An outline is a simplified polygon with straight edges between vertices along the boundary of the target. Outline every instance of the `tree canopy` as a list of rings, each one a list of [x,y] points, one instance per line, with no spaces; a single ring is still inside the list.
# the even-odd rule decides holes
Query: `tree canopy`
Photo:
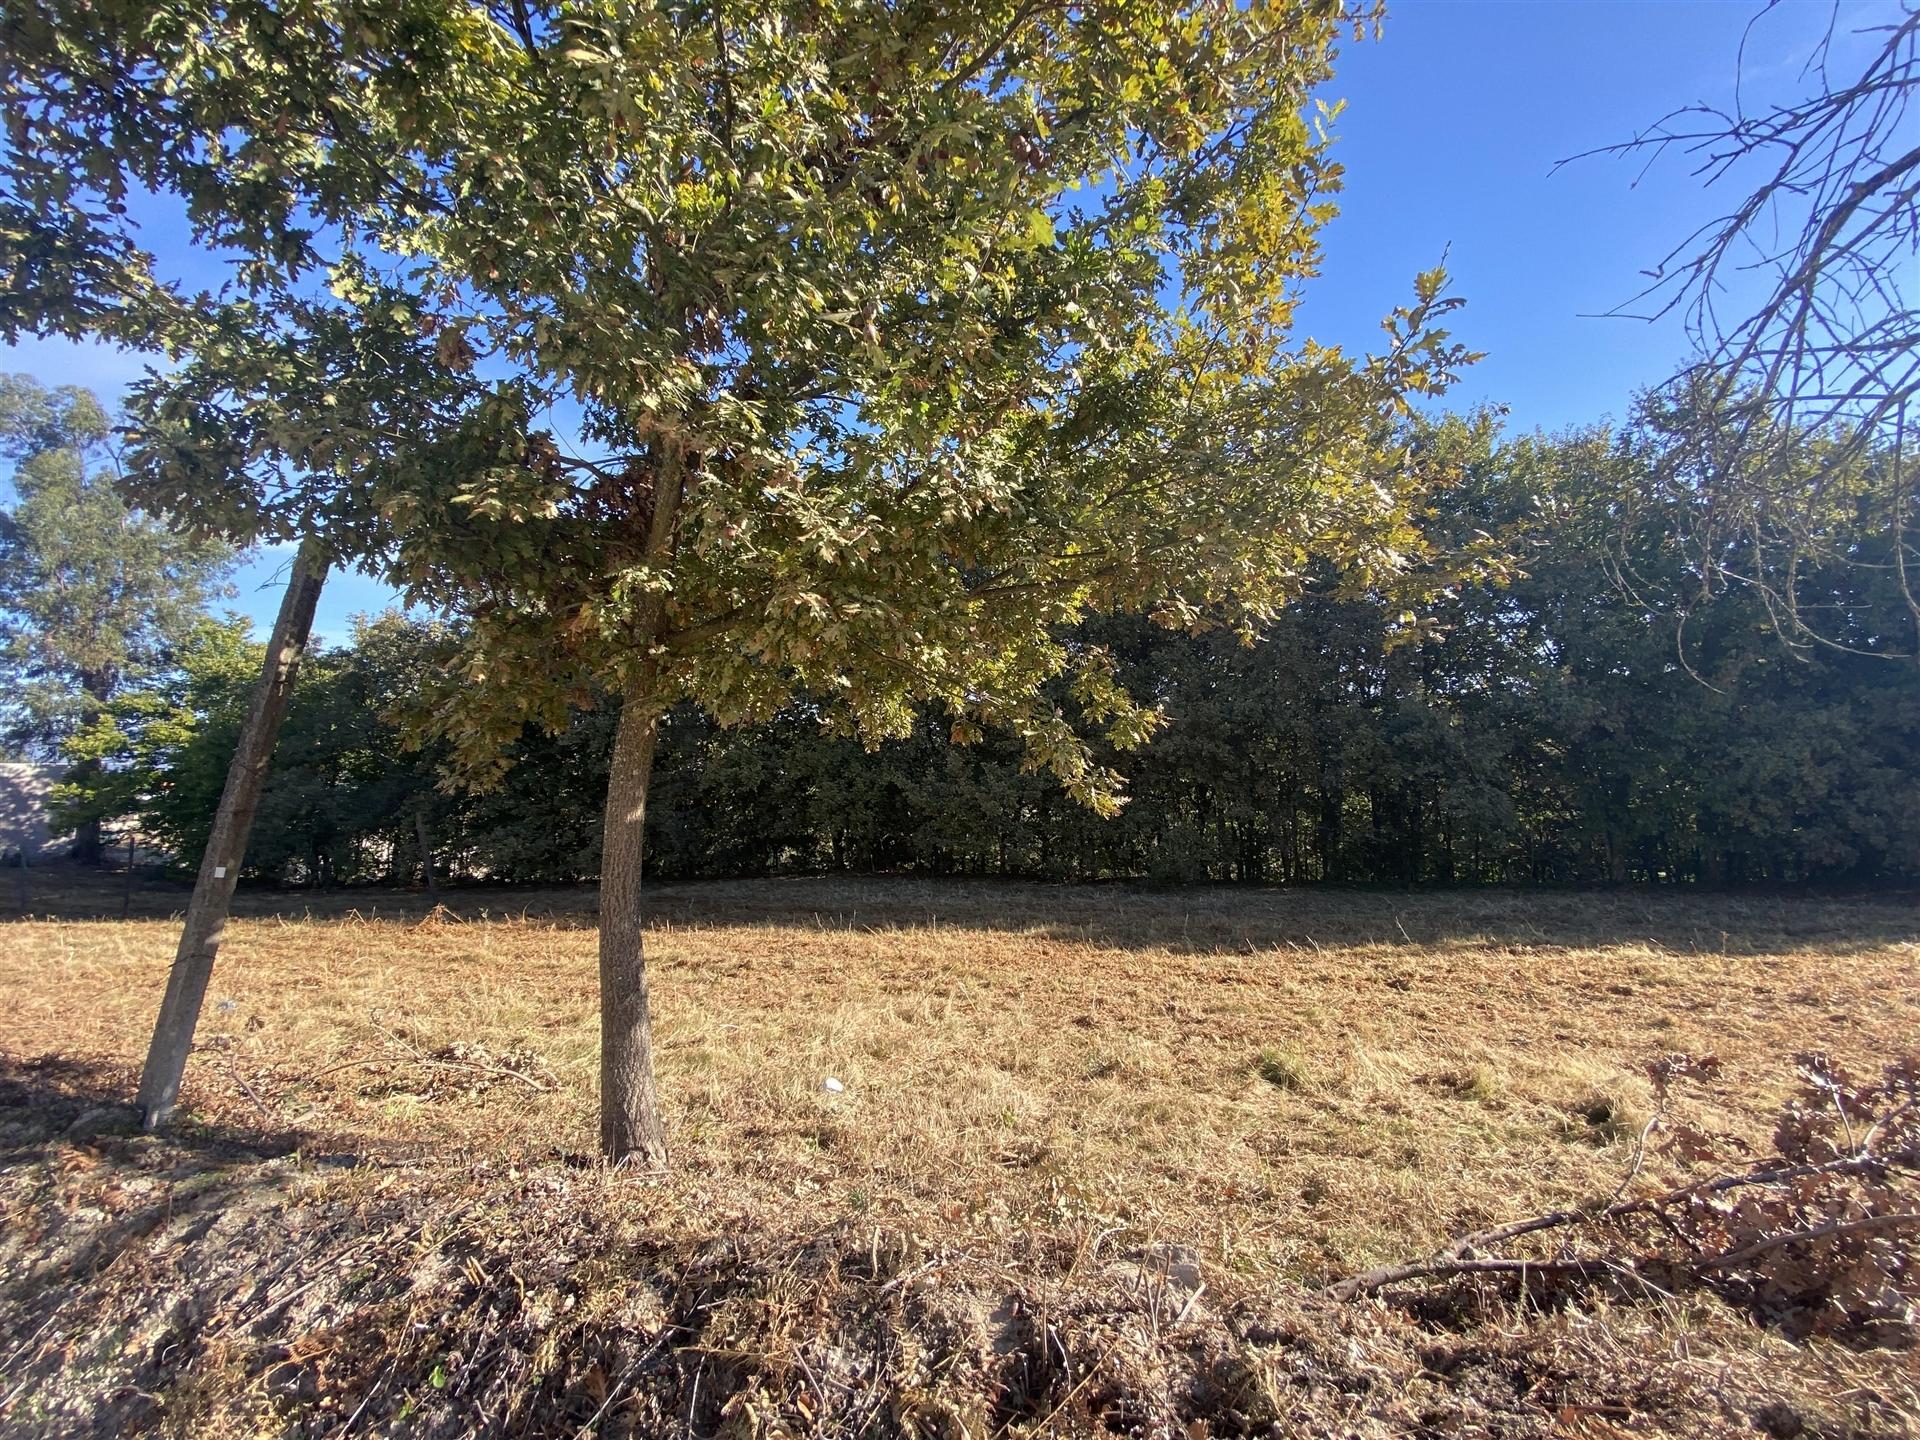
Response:
[[[109,415],[92,394],[70,386],[50,390],[26,376],[0,376],[0,455],[11,461],[12,502],[0,513],[0,683],[5,685],[9,740],[34,754],[57,755],[60,744],[124,690],[148,683],[166,670],[172,650],[209,601],[220,594],[232,553],[222,544],[179,536],[134,504],[119,484]]]
[[[764,713],[798,688],[871,736],[899,733],[915,700],[938,698],[961,725],[1010,724],[1089,801],[1110,789],[1032,688],[1068,666],[1136,733],[1149,722],[1114,691],[1099,656],[1064,651],[1048,628],[1092,608],[1139,608],[1184,626],[1211,615],[1253,630],[1293,593],[1315,555],[1388,578],[1420,541],[1407,522],[1408,467],[1383,436],[1406,395],[1437,390],[1464,355],[1429,323],[1448,306],[1430,275],[1374,361],[1291,341],[1291,318],[1339,177],[1311,102],[1345,18],[1338,5],[972,6],[920,13],[860,3],[732,15],[723,5],[482,12],[462,6],[322,6],[285,18],[187,5],[148,15],[46,6],[63,86],[40,85],[21,135],[46,158],[20,184],[105,234],[132,181],[177,193],[247,290],[177,328],[192,363],[144,391],[143,477],[165,504],[232,530],[270,528],[275,504],[389,561],[416,595],[477,617],[444,725],[473,763],[487,765],[527,717],[556,721],[591,690],[644,664],[651,695],[692,694],[723,717]],[[257,483],[215,499],[215,478],[245,472]]]
[[[1190,635],[1134,617],[1089,617],[1073,640],[1111,652],[1123,683],[1165,709],[1169,723],[1131,753],[1097,742],[1096,761],[1122,774],[1131,803],[1113,820],[1068,801],[1052,777],[1023,771],[1018,737],[992,731],[968,748],[949,744],[950,721],[933,705],[917,708],[911,735],[872,751],[823,729],[817,709],[797,702],[762,724],[724,728],[684,703],[665,718],[648,825],[649,872],[672,879],[831,871],[1147,880],[1157,883],[1899,885],[1920,876],[1920,702],[1904,668],[1828,647],[1796,659],[1779,648],[1761,594],[1737,589],[1699,604],[1683,512],[1705,498],[1679,489],[1654,508],[1643,498],[1696,417],[1684,390],[1645,397],[1628,423],[1549,436],[1506,433],[1486,414],[1419,423],[1409,441],[1459,471],[1422,521],[1440,544],[1489,531],[1517,554],[1520,573],[1458,585],[1428,606],[1426,629],[1404,637],[1390,596],[1351,593],[1326,572],[1249,649],[1224,630]],[[444,751],[401,752],[402,711],[447,635],[391,616],[359,632],[354,644],[316,656],[303,673],[249,869],[284,884],[364,883],[416,878],[420,863],[412,813],[424,809],[443,874],[472,883],[582,882],[600,870],[599,812],[616,728],[608,711],[580,712],[557,735],[529,726],[500,785],[484,792],[442,788]],[[242,708],[249,660],[236,661],[216,636],[191,648],[176,684],[118,706],[121,764],[153,769],[145,830],[196,858]],[[1889,571],[1840,559],[1809,580],[1844,605],[1857,638],[1899,623],[1904,607]],[[1819,538],[1826,553],[1862,557],[1885,538],[1871,513],[1835,510]],[[1803,464],[1819,464],[1834,441],[1802,434]],[[1669,614],[1678,596],[1691,607],[1678,644]],[[1063,680],[1050,690],[1069,715],[1076,705]]]

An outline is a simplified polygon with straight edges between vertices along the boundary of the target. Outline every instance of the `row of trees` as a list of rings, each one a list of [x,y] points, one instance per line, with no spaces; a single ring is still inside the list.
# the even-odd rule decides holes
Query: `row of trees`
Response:
[[[907,736],[872,750],[823,726],[816,708],[790,705],[762,724],[726,729],[685,705],[664,721],[649,839],[656,873],[683,878],[822,869],[1187,881],[1422,883],[1901,881],[1920,876],[1920,690],[1899,648],[1908,618],[1892,571],[1873,560],[1886,526],[1851,500],[1835,507],[1818,541],[1832,561],[1803,586],[1855,645],[1794,654],[1770,625],[1765,596],[1738,587],[1703,598],[1674,509],[1699,496],[1675,479],[1714,421],[1686,391],[1647,399],[1626,428],[1507,440],[1488,416],[1420,425],[1413,443],[1459,481],[1438,494],[1426,523],[1451,545],[1490,533],[1516,558],[1510,571],[1445,593],[1411,626],[1388,599],[1321,580],[1250,648],[1223,632],[1186,633],[1130,617],[1084,621],[1077,639],[1113,655],[1122,684],[1163,707],[1171,723],[1143,748],[1098,756],[1124,777],[1131,802],[1112,820],[1074,803],[1003,734],[954,747],[948,717],[922,709]],[[254,873],[296,883],[415,882],[425,873],[511,881],[587,880],[600,867],[598,815],[614,732],[609,708],[585,711],[555,733],[529,728],[498,788],[471,794],[451,781],[446,747],[404,748],[425,676],[458,645],[448,627],[390,615],[361,623],[349,645],[315,654],[301,673],[248,859]],[[70,747],[94,782],[69,791],[81,814],[115,813],[135,785],[145,830],[197,861],[261,658],[241,625],[207,620],[183,643],[172,679],[121,699]],[[1798,463],[1826,466],[1837,492],[1848,488],[1825,439],[1796,439]],[[1855,496],[1873,493],[1877,456],[1856,462]]]

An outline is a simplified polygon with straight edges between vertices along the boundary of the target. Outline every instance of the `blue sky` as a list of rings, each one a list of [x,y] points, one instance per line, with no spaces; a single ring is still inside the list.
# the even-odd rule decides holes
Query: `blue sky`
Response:
[[[1326,270],[1302,310],[1304,326],[1326,338],[1368,344],[1371,314],[1400,299],[1409,275],[1447,255],[1455,291],[1469,302],[1453,328],[1486,357],[1451,400],[1506,404],[1516,427],[1550,429],[1622,413],[1634,390],[1666,377],[1687,352],[1681,326],[1602,317],[1638,294],[1649,268],[1701,223],[1722,214],[1740,198],[1734,190],[1706,190],[1677,152],[1648,169],[1643,158],[1596,156],[1560,166],[1557,162],[1629,138],[1682,104],[1730,105],[1739,73],[1748,104],[1802,93],[1802,69],[1831,12],[1830,0],[1784,0],[1749,30],[1759,0],[1399,0],[1381,40],[1347,47],[1330,91],[1347,99],[1337,151],[1348,172],[1341,217],[1328,229]],[[1892,0],[1844,0],[1838,30],[1849,31],[1896,13]],[[1834,48],[1840,69],[1842,51],[1864,58],[1867,41],[1841,39]]]
[[[1644,269],[1735,197],[1703,192],[1681,156],[1671,156],[1643,176],[1640,161],[1599,157],[1555,168],[1561,159],[1627,138],[1680,104],[1731,102],[1739,47],[1759,0],[1398,0],[1381,39],[1347,46],[1328,95],[1348,102],[1336,131],[1347,180],[1339,217],[1327,231],[1325,273],[1309,286],[1300,325],[1316,338],[1361,349],[1378,342],[1378,319],[1410,297],[1412,275],[1446,257],[1456,293],[1468,300],[1453,329],[1486,357],[1451,399],[1452,404],[1505,404],[1516,428],[1555,428],[1623,413],[1635,389],[1662,380],[1685,355],[1680,326],[1600,317],[1638,292]],[[1744,71],[1748,100],[1799,92],[1801,67],[1829,17],[1829,0],[1781,0],[1749,36]],[[77,383],[113,396],[141,370],[139,358],[49,341],[0,348],[0,369],[32,372],[49,384]],[[349,616],[385,607],[391,592],[362,576],[334,575],[321,604],[316,629],[331,642],[346,638]],[[265,630],[277,606],[288,556],[269,551],[240,571],[235,604]],[[1891,16],[1894,0],[1842,0],[1841,31]],[[181,236],[149,235],[163,262],[181,259]]]

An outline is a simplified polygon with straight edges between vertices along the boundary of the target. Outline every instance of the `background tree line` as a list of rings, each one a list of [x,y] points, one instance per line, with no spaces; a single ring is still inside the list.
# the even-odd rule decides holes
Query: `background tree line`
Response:
[[[684,705],[665,721],[649,833],[652,873],[673,879],[817,870],[1268,883],[1900,883],[1920,877],[1920,702],[1908,609],[1886,555],[1884,455],[1859,453],[1844,437],[1792,436],[1792,463],[1824,471],[1827,514],[1798,591],[1835,641],[1790,645],[1773,622],[1767,594],[1702,569],[1686,539],[1718,430],[1701,386],[1646,397],[1624,427],[1512,438],[1488,414],[1420,423],[1410,442],[1457,476],[1424,520],[1443,551],[1491,534],[1514,560],[1506,575],[1450,589],[1416,618],[1377,592],[1344,589],[1329,572],[1251,647],[1224,630],[1190,634],[1129,616],[1083,621],[1072,643],[1110,650],[1126,688],[1174,721],[1140,750],[1099,746],[1097,760],[1124,775],[1130,803],[1111,821],[1075,802],[1007,736],[954,746],[949,718],[924,710],[909,737],[871,751],[800,706],[759,725],[724,728]],[[302,670],[247,860],[250,874],[308,885],[418,879],[427,852],[441,875],[501,881],[581,881],[596,874],[613,708],[581,713],[556,734],[529,728],[499,786],[479,794],[448,787],[444,749],[406,745],[423,678],[459,638],[446,626],[390,614],[359,623],[349,644],[319,651]],[[167,670],[111,699],[66,746],[78,769],[65,795],[77,820],[136,813],[142,832],[192,865],[204,842],[261,653],[242,622],[202,617],[176,640]],[[1063,684],[1054,698],[1071,719],[1076,701]]]
[[[229,592],[224,583],[233,551],[217,540],[183,535],[140,508],[124,493],[112,419],[93,394],[70,385],[50,390],[26,375],[0,375],[0,459],[10,463],[10,498],[0,508],[0,744],[7,757],[55,758],[79,732],[104,720],[112,703],[165,680],[176,671],[178,641],[205,623],[206,606]],[[72,779],[92,796],[75,829],[74,851],[81,860],[98,859],[101,847],[100,817],[136,801],[124,778],[105,774],[97,759],[82,759]]]

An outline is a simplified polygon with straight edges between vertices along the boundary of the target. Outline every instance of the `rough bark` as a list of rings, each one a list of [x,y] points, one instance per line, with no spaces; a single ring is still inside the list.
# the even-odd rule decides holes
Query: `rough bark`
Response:
[[[96,816],[83,821],[76,827],[68,856],[74,863],[97,867],[104,863],[104,847],[101,821]],[[86,784],[98,770],[96,765],[90,771],[85,767],[76,767],[68,773],[68,781],[78,784]]]
[[[603,1155],[611,1163],[633,1162],[656,1168],[666,1164],[667,1150],[652,1061],[650,1009],[643,940],[642,879],[646,804],[660,716],[643,683],[634,685],[624,699],[611,764],[605,813],[600,887],[599,970],[601,997],[601,1138]]]
[[[68,853],[75,862],[98,867],[104,860],[104,843],[101,817],[93,816],[77,825]],[[113,672],[100,670],[83,671],[80,677],[81,688],[89,703],[84,713],[87,720],[91,721],[102,713],[112,697],[116,682]],[[71,767],[65,777],[66,781],[89,790],[100,776],[102,767],[98,760],[85,760]]]
[[[611,1164],[635,1163],[658,1169],[667,1162],[667,1147],[652,1063],[650,1012],[643,942],[642,878],[646,805],[661,711],[657,666],[653,658],[642,658],[627,680],[612,758],[605,806],[600,884],[599,967],[601,998],[601,1137],[603,1157]],[[684,471],[676,453],[656,451],[654,501],[649,519],[647,553],[650,563],[670,563]],[[634,626],[635,647],[646,657],[664,630],[665,600],[657,591],[643,606]]]
[[[261,675],[228,774],[196,882],[141,1079],[138,1099],[148,1131],[164,1125],[176,1103],[199,1014],[224,930],[255,813],[328,567],[325,551],[311,539],[301,545],[271,637]]]

